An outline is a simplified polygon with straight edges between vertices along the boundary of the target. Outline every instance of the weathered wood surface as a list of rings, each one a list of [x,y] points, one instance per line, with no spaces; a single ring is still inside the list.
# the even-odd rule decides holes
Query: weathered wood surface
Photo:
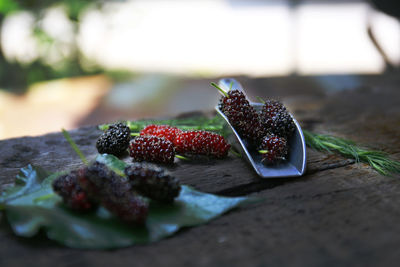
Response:
[[[265,197],[264,202],[235,210],[205,225],[180,231],[177,235],[154,244],[137,246],[111,251],[84,251],[64,248],[42,237],[31,239],[15,237],[3,219],[0,229],[0,266],[78,266],[94,265],[101,266],[302,266],[397,266],[400,259],[400,212],[400,176],[382,177],[368,166],[336,156],[308,150],[307,174],[302,178],[265,180],[259,179],[245,162],[233,155],[226,159],[192,163],[179,161],[170,171],[186,183],[200,190],[225,195],[253,195]],[[350,138],[354,140],[388,152],[400,161],[400,78],[394,76],[357,77],[359,85],[337,93],[326,91],[326,84],[317,83],[317,79],[308,78],[256,79],[240,78],[251,95],[280,97],[306,128]],[[13,182],[18,169],[31,163],[53,170],[76,167],[81,163],[59,132],[38,137],[27,137],[0,141],[0,190]],[[92,159],[96,154],[94,143],[100,132],[96,127],[84,127],[71,132],[72,136],[87,156]]]

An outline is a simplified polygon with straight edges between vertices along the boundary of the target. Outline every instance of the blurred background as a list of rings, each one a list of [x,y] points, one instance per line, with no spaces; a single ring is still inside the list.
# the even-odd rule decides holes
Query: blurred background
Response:
[[[371,1],[347,0],[302,1],[293,0],[265,1],[239,0],[204,0],[200,1],[168,0],[107,0],[103,1],[63,0],[0,0],[0,139],[58,131],[63,127],[67,129],[119,120],[155,117],[169,117],[200,110],[212,110],[218,100],[218,93],[209,85],[209,81],[216,81],[221,77],[236,77],[243,82],[253,79],[266,79],[278,88],[289,79],[295,87],[299,76],[313,84],[323,84],[326,90],[342,90],[357,87],[362,77],[370,77],[398,71],[400,63],[400,36],[399,7],[395,0]]]

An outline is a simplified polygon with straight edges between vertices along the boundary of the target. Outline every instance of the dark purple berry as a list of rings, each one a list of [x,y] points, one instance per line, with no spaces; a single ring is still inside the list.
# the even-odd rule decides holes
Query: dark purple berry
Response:
[[[263,125],[267,131],[276,135],[284,137],[288,139],[292,136],[294,132],[296,127],[292,117],[286,109],[283,104],[278,101],[272,100],[267,100],[264,105],[262,111],[261,117],[261,121]]]
[[[148,203],[146,199],[136,194],[131,188],[128,178],[118,175],[104,164],[97,162],[95,162],[85,169],[85,175],[79,179],[79,183],[87,192],[90,197],[97,200],[103,206],[112,213],[126,222],[131,222],[139,224],[143,224],[144,223],[148,213]]]
[[[61,176],[54,180],[52,185],[54,192],[61,196],[65,205],[70,208],[77,211],[86,211],[91,209],[97,206],[94,200],[90,199],[85,190],[80,186],[78,182],[79,178],[82,174],[82,170],[74,170],[69,173]]]
[[[179,194],[181,187],[178,179],[165,173],[163,169],[160,168],[153,165],[142,163],[134,163],[125,169],[125,173],[129,180],[130,184],[135,191],[142,195],[155,200],[162,202],[169,203],[173,201]]]
[[[126,124],[122,123],[118,123],[116,124],[110,125],[108,129],[100,136],[96,143],[96,147],[99,153],[105,153],[114,155],[118,156],[124,153],[128,148],[131,137],[130,132],[131,134],[130,128]]]
[[[249,102],[241,91],[237,90],[232,90],[228,92],[228,96],[225,96],[220,99],[219,108],[225,115],[228,119],[231,124],[242,138],[246,139],[252,143],[257,144],[265,134],[265,130],[262,126],[259,116],[255,109],[251,106]]]
[[[266,135],[263,139],[259,148],[260,153],[262,153],[263,161],[262,159],[263,163],[269,165],[278,163],[286,159],[288,152],[288,145],[286,139],[282,137],[280,137],[273,135]]]

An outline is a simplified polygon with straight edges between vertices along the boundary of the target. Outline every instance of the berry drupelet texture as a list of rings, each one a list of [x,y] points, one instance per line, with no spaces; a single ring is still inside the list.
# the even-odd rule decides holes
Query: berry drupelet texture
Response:
[[[227,143],[223,136],[215,133],[204,131],[186,131],[178,135],[174,143],[177,153],[188,154],[204,155],[209,156],[213,156],[217,158],[221,158],[226,157],[228,153],[231,145]]]
[[[283,104],[278,101],[272,100],[266,100],[262,110],[261,118],[261,122],[268,132],[272,133],[276,135],[284,137],[288,139],[292,136],[295,130],[295,125],[293,120],[291,116]]]
[[[276,136],[271,134],[272,135],[266,135],[263,139],[261,145],[259,146],[259,150],[262,151],[263,163],[269,165],[278,163],[284,160],[286,160],[286,157],[288,153],[288,146],[287,142],[285,138]]]
[[[252,143],[257,144],[265,134],[264,128],[263,128],[258,114],[254,108],[250,104],[243,92],[236,90],[232,90],[227,93],[228,95],[221,98],[219,104],[219,108],[225,115],[228,119],[231,124],[239,134],[242,138],[246,139]]]
[[[78,182],[79,179],[82,175],[82,170],[74,170],[69,173],[61,176],[56,179],[52,184],[54,192],[61,196],[65,205],[70,208],[77,211],[87,211],[97,206],[95,202],[91,199]]]
[[[173,163],[175,155],[175,149],[172,142],[169,141],[162,137],[152,136],[138,136],[131,140],[129,147],[129,153],[134,161],[145,161],[159,163]]]
[[[97,200],[100,204],[112,213],[124,221],[139,224],[143,224],[147,218],[148,212],[148,201],[132,190],[128,178],[118,175],[113,171],[108,168],[104,163],[95,162],[87,167],[83,176],[79,180],[80,185],[84,188],[90,197]]]
[[[181,189],[181,187],[178,179],[165,173],[163,169],[149,164],[143,163],[134,163],[126,168],[125,169],[125,173],[128,178],[133,190],[144,196],[161,202],[168,203],[173,202],[174,198],[178,196]]]
[[[141,136],[149,136],[147,135],[154,136],[163,137],[168,140],[172,142],[174,142],[178,134],[182,133],[182,130],[178,129],[178,128],[167,125],[156,125],[152,124],[145,127],[140,133]]]
[[[116,124],[110,125],[108,129],[99,137],[96,143],[96,147],[99,153],[105,153],[114,155],[118,156],[124,153],[127,149],[129,145],[129,142],[131,138],[130,134],[131,134],[130,128],[124,123],[118,123]]]

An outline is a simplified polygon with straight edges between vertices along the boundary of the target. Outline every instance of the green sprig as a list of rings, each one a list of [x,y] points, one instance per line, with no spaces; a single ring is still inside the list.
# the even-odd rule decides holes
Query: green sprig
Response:
[[[82,162],[86,165],[88,165],[88,162],[85,156],[84,155],[73,140],[72,139],[68,132],[64,129],[62,129],[62,132],[65,138],[68,142],[72,148],[77,154],[80,158]]]
[[[211,85],[214,87],[222,94],[226,97],[229,98],[229,96],[225,90],[224,90],[215,83],[213,82],[211,82]],[[231,88],[233,85],[233,83],[231,83],[230,86]]]
[[[328,135],[318,134],[303,130],[303,132],[307,146],[313,149],[330,153],[338,153],[348,158],[352,158],[356,160],[356,162],[362,162],[368,164],[382,175],[388,175],[400,173],[400,162],[391,159],[387,153],[380,151],[367,149],[359,146],[352,141],[345,139]]]

